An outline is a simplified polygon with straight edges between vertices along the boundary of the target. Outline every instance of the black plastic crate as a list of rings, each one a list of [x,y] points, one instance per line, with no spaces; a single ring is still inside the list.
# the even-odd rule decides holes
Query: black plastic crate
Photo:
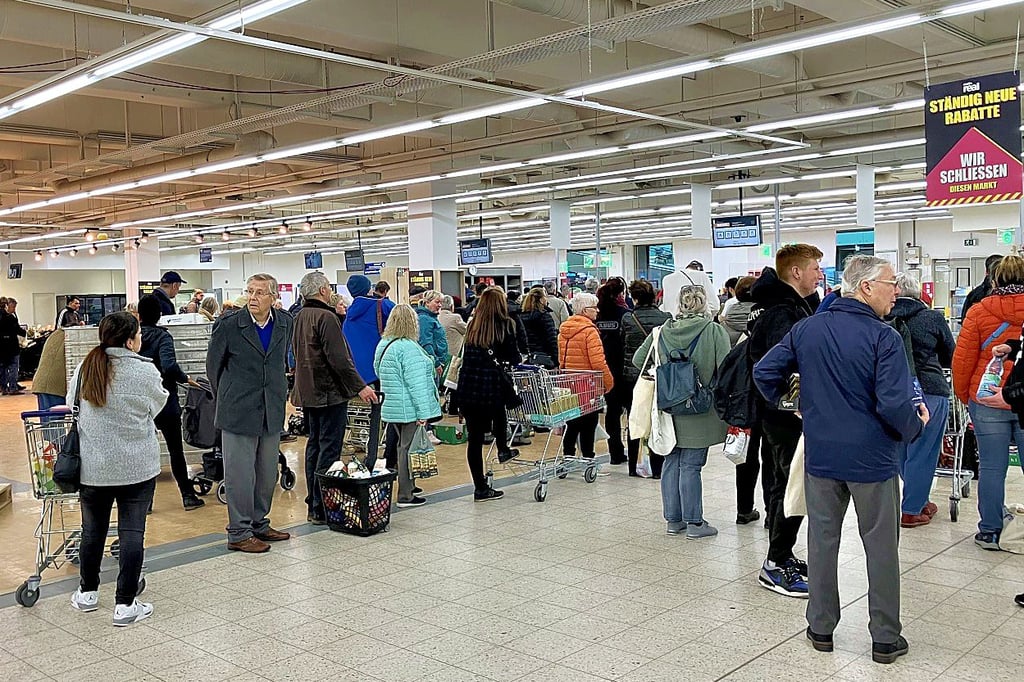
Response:
[[[365,537],[386,530],[390,521],[392,489],[397,473],[393,471],[366,478],[336,477],[319,473],[315,474],[321,489],[327,524],[331,530]]]

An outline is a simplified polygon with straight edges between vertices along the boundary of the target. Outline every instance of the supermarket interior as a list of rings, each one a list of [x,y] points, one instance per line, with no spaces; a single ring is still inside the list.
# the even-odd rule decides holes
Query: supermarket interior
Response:
[[[1024,670],[1024,481],[1017,448],[1024,433],[1012,394],[1024,312],[1024,192],[1019,46],[1024,0],[283,0],[0,0],[0,269],[0,473],[0,682],[60,679],[161,680],[626,680],[1013,680]],[[788,407],[766,395],[768,365],[794,344],[793,325],[843,319],[851,304],[873,314],[874,343],[851,322],[827,328],[829,390],[807,387],[821,361],[791,365],[784,378],[822,404]],[[743,351],[745,388],[760,416],[731,421],[719,399],[737,344],[760,345],[777,304],[796,315],[756,355]],[[825,457],[838,460],[841,507],[830,518],[813,492]],[[912,400],[888,403],[897,375],[880,369],[894,329],[902,339],[899,361]],[[666,408],[677,369],[715,404]],[[72,441],[83,451],[75,491],[57,484]],[[858,458],[884,449],[893,470],[879,476]],[[693,317],[711,325],[660,351]],[[135,413],[163,376],[158,409]],[[719,339],[704,372],[700,338]],[[794,488],[807,507],[789,514]]]

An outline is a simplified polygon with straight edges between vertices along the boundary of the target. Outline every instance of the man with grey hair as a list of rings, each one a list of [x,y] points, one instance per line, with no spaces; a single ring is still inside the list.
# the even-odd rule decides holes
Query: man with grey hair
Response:
[[[272,309],[279,289],[276,278],[261,272],[248,278],[244,296],[248,299],[247,308],[219,318],[213,327],[206,360],[207,375],[216,398],[215,424],[220,429],[228,507],[228,550],[262,554],[270,549],[268,542],[287,540],[291,535],[271,528],[269,517],[276,480],[281,426],[284,422],[287,387],[285,372],[287,352],[293,321],[287,312]]]
[[[361,377],[355,366],[351,352],[334,309],[329,302],[333,292],[327,277],[321,271],[305,274],[298,289],[304,300],[304,306],[296,317],[292,341],[295,358],[295,380],[291,400],[294,405],[303,409],[309,431],[305,454],[307,520],[314,525],[324,525],[326,518],[322,496],[315,474],[324,471],[340,457],[346,428],[348,400],[358,396],[370,404],[378,402],[377,394]]]
[[[805,449],[805,487],[808,524],[809,594],[806,635],[817,651],[833,652],[833,633],[840,619],[838,560],[842,528],[849,502],[853,499],[867,562],[869,622],[874,662],[891,663],[909,651],[907,641],[901,636],[898,495],[900,450],[919,435],[930,419],[927,406],[916,399],[904,345],[900,335],[881,319],[891,312],[899,291],[891,263],[872,256],[855,256],[847,262],[843,276],[843,296],[824,312],[798,322],[754,367],[754,380],[769,404],[776,404],[787,391],[791,374],[799,373]]]
[[[544,285],[549,310],[555,326],[556,330],[569,318],[570,314],[566,302],[557,295],[556,283],[553,281],[547,281]]]
[[[600,282],[595,278],[591,277],[586,279],[584,285],[584,290],[586,293],[595,294],[600,286]]]

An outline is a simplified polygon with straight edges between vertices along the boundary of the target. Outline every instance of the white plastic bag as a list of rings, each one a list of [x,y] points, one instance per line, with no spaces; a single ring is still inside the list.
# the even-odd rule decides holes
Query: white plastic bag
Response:
[[[724,444],[724,454],[729,461],[736,465],[743,464],[746,460],[750,439],[751,429],[743,429],[733,426],[729,426],[727,432]]]
[[[645,478],[651,478],[653,474],[648,450],[642,442],[638,455],[638,459],[636,467],[636,474]]]
[[[784,500],[784,513],[785,517],[803,516],[807,514],[805,491],[804,439],[801,435],[796,448],[796,451],[791,464]]]

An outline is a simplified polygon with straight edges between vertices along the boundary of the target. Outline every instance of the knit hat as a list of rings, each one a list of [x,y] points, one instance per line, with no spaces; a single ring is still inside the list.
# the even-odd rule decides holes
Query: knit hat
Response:
[[[347,281],[346,286],[350,294],[353,298],[367,295],[371,291],[372,285],[371,281],[363,275],[355,274],[349,277]]]

